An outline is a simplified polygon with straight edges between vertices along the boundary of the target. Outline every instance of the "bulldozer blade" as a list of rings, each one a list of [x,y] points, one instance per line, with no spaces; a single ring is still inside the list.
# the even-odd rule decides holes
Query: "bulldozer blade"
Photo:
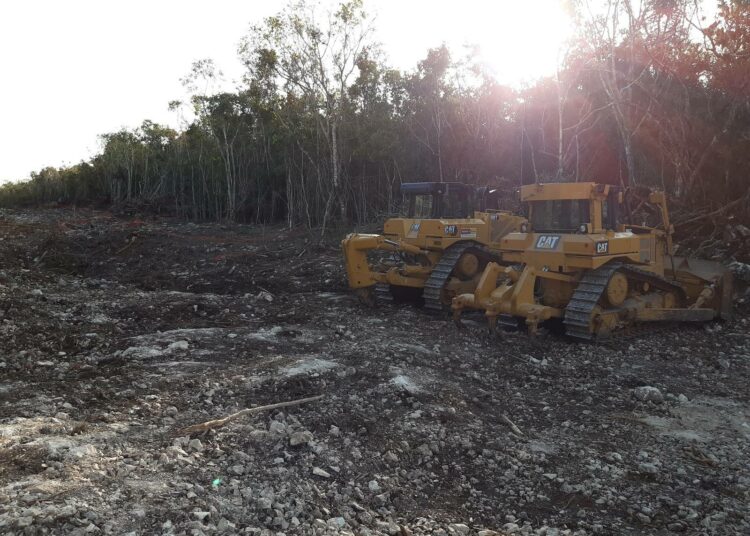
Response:
[[[638,321],[697,322],[705,322],[713,320],[718,313],[712,309],[706,308],[684,309],[646,308],[638,310],[636,317]]]

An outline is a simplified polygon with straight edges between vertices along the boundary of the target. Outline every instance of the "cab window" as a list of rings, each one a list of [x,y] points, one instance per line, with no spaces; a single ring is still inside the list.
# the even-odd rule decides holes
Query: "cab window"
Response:
[[[575,232],[581,224],[590,223],[589,201],[581,199],[575,199],[571,200],[560,200],[536,201],[531,203],[531,224],[534,231],[539,232]]]
[[[412,201],[410,204],[410,212],[409,217],[417,219],[428,219],[432,217],[433,211],[433,196],[429,194],[420,194],[412,197]]]
[[[466,206],[465,197],[460,195],[445,195],[443,198],[443,204],[441,217],[448,219],[458,219],[467,217],[467,208]]]

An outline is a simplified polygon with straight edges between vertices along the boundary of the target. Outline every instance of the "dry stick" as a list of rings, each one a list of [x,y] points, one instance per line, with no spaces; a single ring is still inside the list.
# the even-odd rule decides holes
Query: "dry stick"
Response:
[[[135,237],[129,242],[129,243],[115,252],[115,255],[118,255],[123,252],[128,248],[133,245],[136,240]]]
[[[311,397],[250,408],[247,408],[220,419],[213,420],[190,426],[181,430],[178,434],[184,436],[207,431],[213,429],[222,427],[228,423],[244,416],[265,411],[286,407],[298,405],[322,399],[324,395],[319,395]]]
[[[688,224],[718,215],[721,215],[729,209],[741,203],[750,199],[750,190],[744,196],[735,200],[712,212],[687,219],[687,220],[675,223],[675,227],[679,226],[683,226]]]
[[[47,255],[48,251],[49,250],[45,250],[40,256],[35,259],[34,264],[39,264],[44,258]]]
[[[503,421],[510,427],[511,431],[517,435],[522,436],[524,435],[520,429],[519,429],[515,423],[513,423],[506,414],[503,414],[502,417]]]

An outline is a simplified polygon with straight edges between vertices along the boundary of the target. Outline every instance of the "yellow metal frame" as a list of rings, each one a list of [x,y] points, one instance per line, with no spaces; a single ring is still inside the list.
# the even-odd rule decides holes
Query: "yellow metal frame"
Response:
[[[662,192],[651,192],[649,202],[657,206],[662,214],[663,230],[631,225],[620,225],[617,230],[604,230],[602,218],[602,203],[609,198],[610,186],[588,182],[526,185],[521,188],[521,200],[530,203],[532,212],[537,201],[584,199],[590,201],[590,221],[587,226],[588,233],[551,233],[513,232],[501,240],[500,252],[504,265],[523,265],[522,270],[493,263],[488,264],[474,292],[462,294],[453,299],[452,308],[457,321],[462,310],[468,308],[484,310],[491,326],[500,314],[524,318],[532,333],[540,322],[564,316],[564,309],[580,279],[587,271],[597,269],[612,261],[635,265],[640,269],[662,277],[672,278],[681,284],[687,295],[689,307],[665,308],[666,298],[657,294],[633,294],[623,300],[620,307],[602,312],[600,319],[608,328],[623,320],[644,321],[671,320],[700,321],[715,316],[731,314],[731,291],[725,288],[732,280],[719,265],[705,261],[689,261],[673,256],[672,232],[665,196]],[[723,287],[720,294],[712,289],[719,286]]]
[[[483,309],[491,325],[494,325],[496,317],[502,314],[526,318],[526,324],[534,331],[539,322],[564,316],[562,309],[537,303],[534,292],[538,278],[573,284],[576,280],[575,276],[554,272],[539,270],[527,264],[521,272],[510,266],[505,267],[495,263],[489,263],[481,277],[474,293],[458,295],[453,301],[452,308],[457,319],[461,310],[466,308]]]
[[[519,229],[525,218],[503,211],[475,212],[472,218],[460,219],[427,219],[395,218],[385,221],[383,235],[354,233],[347,236],[342,242],[346,270],[350,288],[355,289],[370,287],[378,283],[418,288],[423,287],[434,266],[440,259],[444,250],[459,242],[472,241],[496,250],[500,249],[500,241],[508,232]],[[370,263],[367,257],[368,252],[377,250],[403,252],[421,259],[422,264],[408,265],[384,269]]]

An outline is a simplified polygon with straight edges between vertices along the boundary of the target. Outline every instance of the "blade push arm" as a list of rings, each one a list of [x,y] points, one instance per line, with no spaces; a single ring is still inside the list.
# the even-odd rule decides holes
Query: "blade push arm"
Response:
[[[347,236],[342,242],[342,248],[344,253],[346,269],[350,287],[355,289],[372,286],[380,280],[370,268],[367,258],[367,251],[378,250],[409,253],[416,255],[427,254],[428,252],[414,245],[375,234],[358,234],[354,233]]]

